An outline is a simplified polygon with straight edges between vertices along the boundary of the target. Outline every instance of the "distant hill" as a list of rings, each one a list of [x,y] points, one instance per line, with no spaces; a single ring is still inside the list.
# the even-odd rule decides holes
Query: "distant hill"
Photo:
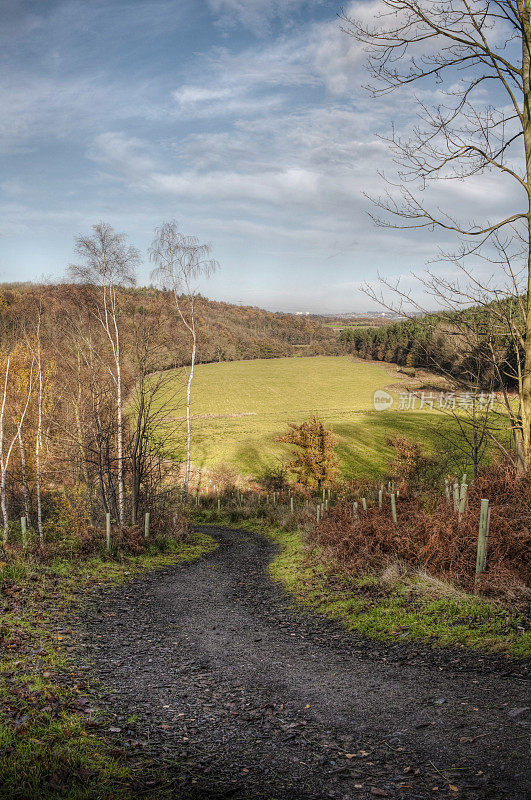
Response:
[[[197,303],[198,335],[198,362],[229,361],[303,355],[335,355],[344,351],[334,331],[317,320],[304,315],[270,312],[255,307],[234,305],[199,297]],[[137,287],[118,290],[124,335],[133,334],[139,312],[158,324],[161,343],[158,350],[159,368],[182,366],[189,361],[189,343],[177,314],[171,292],[150,287]],[[51,310],[56,309],[58,321],[66,306],[76,303],[76,295],[81,291],[80,287],[70,284],[54,284],[42,286],[29,283],[0,283],[0,336],[10,336],[11,330],[23,320],[31,299],[38,295]]]

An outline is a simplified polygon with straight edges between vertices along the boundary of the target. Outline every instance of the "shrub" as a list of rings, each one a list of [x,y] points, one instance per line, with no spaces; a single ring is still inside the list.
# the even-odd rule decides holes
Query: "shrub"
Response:
[[[480,584],[483,591],[490,594],[522,596],[530,585],[531,573],[528,556],[531,539],[531,476],[517,478],[511,468],[497,464],[485,471],[468,490],[468,507],[460,524],[443,496],[430,492],[419,495],[400,495],[397,501],[397,525],[392,522],[388,499],[381,512],[377,506],[371,506],[354,519],[351,503],[341,503],[330,511],[313,533],[313,544],[319,546],[322,560],[332,560],[345,571],[360,573],[383,568],[393,559],[398,559],[411,566],[424,568],[432,575],[451,580],[466,589],[473,588],[474,583],[480,500],[485,497],[491,501],[491,517],[488,544],[487,567]]]

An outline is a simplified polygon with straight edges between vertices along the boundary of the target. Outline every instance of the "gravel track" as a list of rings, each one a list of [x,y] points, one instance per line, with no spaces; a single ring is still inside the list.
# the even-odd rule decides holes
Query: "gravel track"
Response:
[[[528,796],[529,697],[526,666],[506,659],[458,650],[434,649],[409,643],[381,643],[354,636],[334,622],[292,606],[292,600],[267,576],[267,565],[278,550],[261,535],[210,526],[202,529],[220,541],[218,550],[200,560],[161,570],[91,598],[84,616],[84,657],[92,661],[91,672],[105,688],[96,701],[107,715],[109,732],[117,749],[125,751],[136,774],[138,794],[156,798],[161,785],[154,769],[163,771],[170,796],[177,798],[261,798],[268,800],[460,797],[522,800]]]

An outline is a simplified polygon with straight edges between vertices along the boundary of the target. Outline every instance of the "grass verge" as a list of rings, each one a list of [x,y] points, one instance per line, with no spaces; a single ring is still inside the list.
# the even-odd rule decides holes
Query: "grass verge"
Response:
[[[145,572],[196,558],[218,546],[210,536],[194,533],[182,541],[169,541],[165,552],[147,551],[139,556],[126,556],[117,561],[95,558],[84,561],[57,560],[48,564],[0,563],[0,798],[12,800],[53,800],[57,798],[72,800],[122,800],[135,796],[135,777],[119,751],[114,751],[102,734],[97,714],[84,694],[88,688],[82,671],[73,664],[71,654],[75,649],[75,634],[69,622],[86,594],[96,587],[121,583]]]
[[[319,613],[339,620],[350,630],[361,635],[382,640],[419,641],[438,646],[473,648],[517,658],[531,657],[531,633],[522,631],[523,619],[519,612],[494,601],[459,590],[426,574],[389,571],[380,575],[350,576],[322,563],[317,552],[310,552],[299,530],[289,531],[262,519],[248,520],[236,524],[220,517],[220,524],[257,531],[275,541],[282,549],[268,568],[273,580],[279,583],[300,603]]]

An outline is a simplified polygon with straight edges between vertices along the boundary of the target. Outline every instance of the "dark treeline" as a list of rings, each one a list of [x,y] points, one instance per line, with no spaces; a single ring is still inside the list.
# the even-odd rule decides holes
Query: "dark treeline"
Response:
[[[492,313],[494,304],[484,307],[476,307],[456,312],[445,312],[402,321],[377,328],[371,327],[360,329],[350,328],[340,332],[339,339],[346,351],[363,359],[392,362],[404,367],[428,369],[454,379],[463,386],[492,390],[515,389],[518,381],[518,358],[523,359],[523,350],[517,351],[516,338],[510,331],[511,319],[517,327],[521,306],[516,297],[513,304],[509,300],[496,305],[496,314]]]

